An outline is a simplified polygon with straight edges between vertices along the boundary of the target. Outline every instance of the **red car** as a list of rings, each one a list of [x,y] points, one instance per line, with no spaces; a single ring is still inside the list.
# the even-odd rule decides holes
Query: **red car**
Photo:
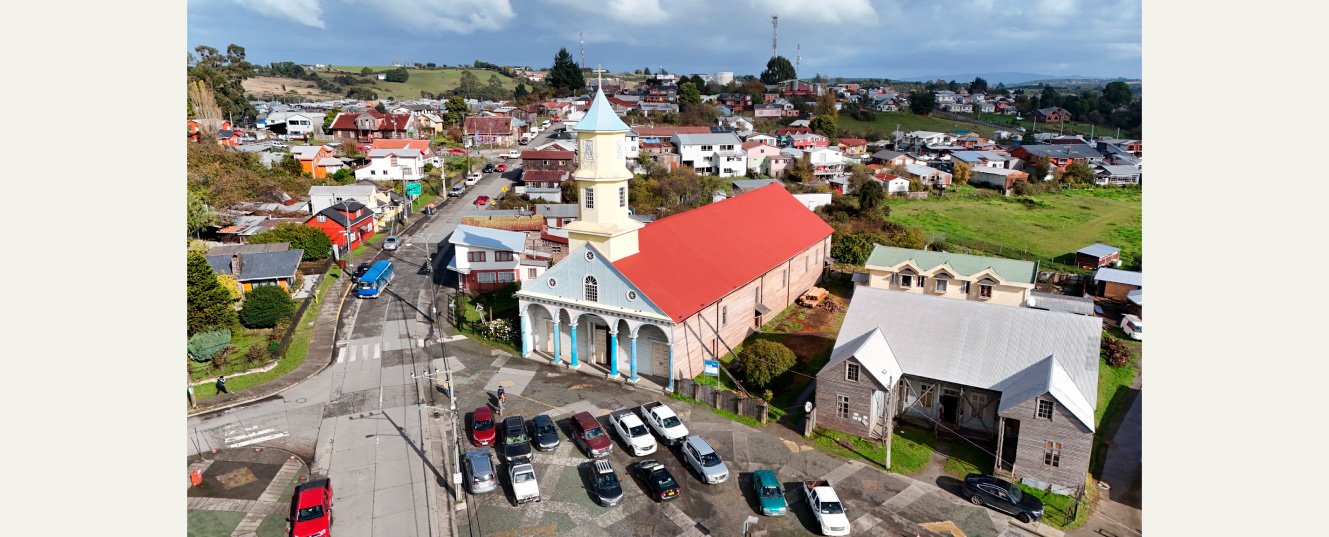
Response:
[[[503,172],[507,170],[507,168],[506,164],[501,163],[496,165],[495,170],[497,172]]]
[[[477,205],[484,205],[490,202],[490,197],[481,195],[473,202]]]
[[[492,409],[487,406],[476,408],[472,416],[472,441],[477,446],[488,446],[493,445],[495,438],[495,424],[492,413]]]
[[[455,155],[463,155],[467,152],[461,149],[453,148],[447,151],[448,154]]]
[[[607,433],[594,417],[588,412],[581,412],[572,416],[570,422],[573,440],[579,445],[590,458],[597,458],[608,456],[614,449]]]
[[[325,478],[309,481],[297,486],[293,496],[293,510],[292,517],[288,519],[291,537],[329,537],[329,532],[332,521],[332,491],[329,479]]]

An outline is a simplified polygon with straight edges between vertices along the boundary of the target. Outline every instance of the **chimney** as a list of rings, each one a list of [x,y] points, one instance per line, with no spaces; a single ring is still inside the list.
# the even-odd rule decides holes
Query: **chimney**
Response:
[[[243,263],[242,258],[240,254],[233,254],[231,258],[231,269],[232,275],[238,279],[242,273]]]

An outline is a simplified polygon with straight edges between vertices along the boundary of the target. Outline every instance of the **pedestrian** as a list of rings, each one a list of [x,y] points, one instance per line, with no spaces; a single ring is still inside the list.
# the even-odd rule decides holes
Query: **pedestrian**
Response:
[[[500,395],[498,400],[499,404],[499,411],[500,415],[503,415],[505,407],[506,399],[506,395]]]
[[[505,391],[503,386],[499,386],[497,390],[497,397],[500,401],[505,399]]]
[[[219,376],[216,382],[216,390],[218,394],[229,393],[225,385],[225,380],[224,376]]]

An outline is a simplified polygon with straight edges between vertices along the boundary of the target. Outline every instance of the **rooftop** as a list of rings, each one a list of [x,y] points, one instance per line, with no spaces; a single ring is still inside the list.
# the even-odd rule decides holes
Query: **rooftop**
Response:
[[[957,276],[972,276],[990,269],[1002,278],[1009,281],[1030,284],[1035,283],[1038,263],[1028,261],[946,252],[931,251],[876,245],[864,265],[879,267],[893,267],[907,261],[911,262],[920,269],[927,271],[945,264],[958,273]]]

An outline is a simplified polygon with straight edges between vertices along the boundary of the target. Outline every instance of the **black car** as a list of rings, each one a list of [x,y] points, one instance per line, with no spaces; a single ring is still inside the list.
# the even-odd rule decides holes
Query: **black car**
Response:
[[[353,279],[358,281],[364,274],[370,270],[371,264],[367,263],[359,264],[353,273]]]
[[[490,173],[494,171],[495,171],[495,165],[491,163],[485,165],[483,169],[483,173]]]
[[[1012,515],[1022,522],[1027,523],[1042,519],[1044,507],[1040,499],[1026,493],[1010,482],[988,475],[972,473],[965,477],[963,488],[964,494],[975,505],[985,505]]]
[[[554,422],[548,415],[537,415],[533,420],[534,432],[533,436],[536,449],[543,451],[548,451],[556,449],[560,444],[560,439]]]
[[[668,501],[678,498],[681,493],[681,487],[668,470],[656,460],[644,460],[633,465],[631,473],[644,483],[651,497],[660,501]]]
[[[532,451],[526,431],[524,419],[520,416],[513,416],[505,419],[503,423],[503,438],[502,451],[504,458],[510,462],[529,461]]]
[[[609,461],[605,460],[595,460],[592,466],[593,474],[593,490],[600,504],[607,507],[619,504],[623,499],[623,493],[620,482]]]

